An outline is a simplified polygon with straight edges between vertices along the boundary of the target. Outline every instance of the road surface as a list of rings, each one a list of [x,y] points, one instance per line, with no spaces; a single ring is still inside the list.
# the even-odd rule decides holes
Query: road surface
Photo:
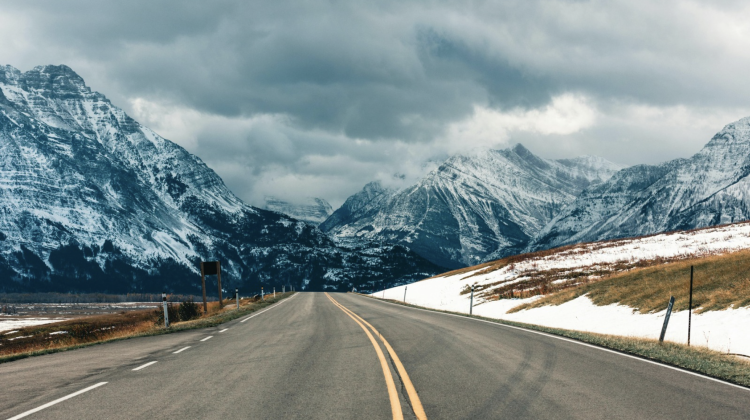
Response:
[[[529,331],[476,320],[399,306],[352,294],[299,293],[250,318],[242,318],[214,328],[128,340],[0,364],[0,419],[18,418],[43,419],[389,419],[397,418],[462,419],[569,419],[750,418],[750,390],[598,348]]]

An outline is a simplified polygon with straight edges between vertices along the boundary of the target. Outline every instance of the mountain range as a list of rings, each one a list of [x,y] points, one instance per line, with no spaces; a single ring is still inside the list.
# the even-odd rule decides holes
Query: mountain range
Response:
[[[40,66],[24,73],[8,65],[0,68],[0,292],[52,291],[121,293],[166,291],[200,293],[199,262],[221,259],[225,287],[247,289],[286,284],[309,290],[371,289],[407,283],[454,268],[468,266],[514,254],[572,244],[709,226],[750,219],[748,196],[750,168],[750,117],[727,125],[696,155],[659,164],[624,167],[593,156],[554,160],[541,158],[519,144],[509,148],[452,156],[413,185],[396,190],[372,181],[335,211],[324,199],[302,198],[290,203],[270,196],[262,209],[245,204],[226,187],[220,177],[197,157],[134,120],[99,93],[91,91],[82,78],[66,66]]]
[[[602,183],[623,167],[598,157],[586,156],[573,159],[551,160],[540,158],[518,143],[512,148],[501,150],[491,150],[472,155],[457,155],[450,158],[414,185],[398,191],[384,188],[379,183],[369,183],[363,190],[352,196],[319,227],[340,240],[360,238],[365,240],[404,244],[435,264],[452,268],[468,266],[518,253],[527,247],[532,238],[568,204],[574,201],[583,190]]]
[[[251,207],[235,196],[217,175],[197,157],[135,121],[101,94],[90,90],[82,78],[67,66],[40,66],[24,73],[7,65],[0,69],[0,291],[145,292],[166,291],[200,293],[200,260],[221,260],[223,285],[229,290],[237,286],[247,293],[264,285],[293,285],[305,289],[331,289],[344,290],[368,285],[402,283],[432,275],[443,270],[403,246],[365,243],[355,248],[339,246],[314,226],[279,213]]]
[[[698,153],[687,159],[678,159],[657,165],[638,165],[619,171],[606,182],[587,188],[545,227],[530,244],[527,250],[546,249],[566,244],[645,235],[667,231],[691,229],[736,222],[750,219],[750,116],[727,125],[710,140]]]

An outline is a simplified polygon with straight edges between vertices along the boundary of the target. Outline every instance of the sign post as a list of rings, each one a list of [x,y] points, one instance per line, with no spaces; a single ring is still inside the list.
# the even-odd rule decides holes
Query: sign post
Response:
[[[201,262],[201,271],[202,289],[203,303],[204,311],[204,315],[207,314],[207,299],[206,294],[205,275],[204,262]]]
[[[209,261],[205,262],[201,262],[202,288],[203,288],[204,313],[207,313],[207,307],[205,281],[205,275],[217,275],[218,281],[218,291],[219,301],[220,307],[223,307],[222,293],[221,280],[221,274],[220,261]]]

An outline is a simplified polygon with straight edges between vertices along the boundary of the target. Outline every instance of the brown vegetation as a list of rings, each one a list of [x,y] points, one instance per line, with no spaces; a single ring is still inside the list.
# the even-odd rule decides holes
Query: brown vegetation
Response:
[[[679,311],[688,309],[690,265],[695,269],[694,280],[693,307],[697,313],[713,310],[742,307],[750,305],[750,249],[728,254],[689,259],[652,266],[621,273],[599,281],[586,283],[574,288],[550,294],[533,302],[513,308],[510,312],[548,305],[558,305],[586,294],[595,305],[606,305],[615,303],[629,306],[642,313],[658,312],[664,309],[670,296],[675,296],[674,310]]]
[[[13,360],[17,358],[36,353],[44,353],[67,348],[74,348],[93,343],[104,342],[127,337],[156,334],[167,332],[163,325],[163,310],[160,306],[157,310],[145,310],[84,317],[61,322],[23,328],[13,332],[0,333],[0,362]],[[208,314],[202,315],[203,303],[199,302],[201,315],[194,319],[181,322],[174,322],[179,316],[170,315],[171,322],[170,330],[176,330],[207,327],[219,324],[254,311],[291,295],[293,293],[279,294],[278,298],[268,298],[264,301],[254,298],[241,299],[241,309],[236,311],[236,300],[226,299],[222,308],[218,302],[208,302]],[[179,312],[179,304],[172,303],[175,314]]]

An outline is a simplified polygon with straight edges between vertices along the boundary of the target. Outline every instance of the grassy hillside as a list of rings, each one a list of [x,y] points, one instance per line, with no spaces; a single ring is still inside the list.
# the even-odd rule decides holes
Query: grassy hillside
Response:
[[[613,275],[604,279],[551,293],[533,302],[518,306],[509,312],[549,305],[558,305],[586,294],[594,304],[601,306],[615,303],[629,306],[642,313],[656,312],[665,309],[665,303],[671,295],[675,297],[675,311],[687,310],[689,298],[690,265],[695,267],[694,281],[693,306],[695,313],[741,307],[750,305],[750,250],[744,250],[726,254],[689,259],[643,268],[639,268]]]

